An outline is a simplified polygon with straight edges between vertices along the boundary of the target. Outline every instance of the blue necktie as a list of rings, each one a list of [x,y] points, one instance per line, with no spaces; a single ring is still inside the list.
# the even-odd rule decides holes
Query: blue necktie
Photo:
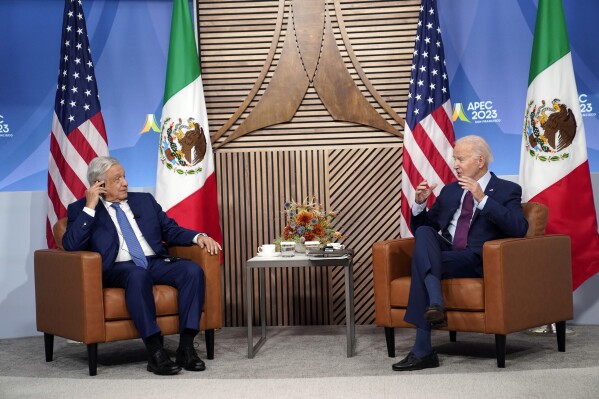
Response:
[[[112,203],[110,206],[116,210],[116,217],[126,244],[133,261],[136,265],[145,269],[148,265],[148,263],[140,243],[124,211],[120,207],[120,203]]]
[[[469,231],[470,223],[473,213],[473,196],[471,192],[467,191],[463,199],[461,212],[458,219],[454,235],[453,244],[453,249],[465,249],[467,245],[468,231]]]

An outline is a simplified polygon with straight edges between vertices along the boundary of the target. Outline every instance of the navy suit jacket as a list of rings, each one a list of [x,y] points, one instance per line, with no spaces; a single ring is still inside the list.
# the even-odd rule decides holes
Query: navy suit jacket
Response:
[[[83,211],[87,200],[83,198],[68,206],[68,220],[67,229],[63,237],[62,242],[64,249],[72,251],[81,250],[99,252],[102,258],[102,266],[105,271],[114,264],[120,247],[117,230],[110,216],[103,203],[99,202],[95,210],[95,218]],[[128,197],[128,203],[133,213],[136,217],[136,222],[144,237],[155,253],[160,256],[168,256],[165,244],[174,245],[193,245],[193,239],[198,233],[194,231],[180,227],[173,219],[169,218],[151,194],[129,192]]]
[[[524,237],[528,229],[528,223],[523,215],[521,203],[522,190],[518,184],[498,178],[491,172],[491,178],[485,190],[488,198],[483,210],[475,209],[468,234],[468,248],[482,257],[482,247],[486,241],[510,237]],[[433,227],[441,232],[443,236],[451,240],[447,229],[455,213],[460,206],[462,195],[464,191],[457,181],[444,186],[430,210],[421,212],[418,216],[411,216],[411,227],[414,233],[418,227],[425,225]]]

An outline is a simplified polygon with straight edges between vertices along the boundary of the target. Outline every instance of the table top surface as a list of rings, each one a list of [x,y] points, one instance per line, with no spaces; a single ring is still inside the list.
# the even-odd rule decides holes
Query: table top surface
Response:
[[[263,265],[279,265],[283,266],[286,264],[290,266],[312,265],[316,266],[321,265],[345,265],[351,263],[352,251],[347,250],[342,253],[327,253],[323,256],[315,255],[307,255],[304,253],[296,253],[291,257],[284,257],[279,253],[275,253],[273,256],[257,255],[247,260],[248,267]]]

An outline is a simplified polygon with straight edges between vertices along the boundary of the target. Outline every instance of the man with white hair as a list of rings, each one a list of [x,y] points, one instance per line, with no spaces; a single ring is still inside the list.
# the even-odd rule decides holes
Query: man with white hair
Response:
[[[190,371],[201,371],[205,369],[204,363],[198,356],[193,345],[194,337],[198,334],[205,289],[203,269],[190,260],[170,257],[165,245],[197,245],[208,250],[214,256],[222,249],[219,244],[205,234],[182,228],[164,212],[150,193],[129,193],[125,171],[117,159],[110,157],[96,157],[89,163],[87,175],[90,186],[85,193],[85,197],[69,205],[67,229],[62,240],[63,248],[72,251],[84,250],[99,252],[102,258],[102,278],[105,287],[124,288],[127,308],[138,331],[146,346],[149,358],[147,370],[159,375],[175,375],[183,368]],[[161,332],[156,320],[156,310],[152,288],[156,283],[174,286],[178,291],[180,339],[176,355],[176,363],[171,360],[162,347]]]
[[[426,209],[427,200],[437,185],[424,180],[416,188],[414,205],[411,210],[411,227],[415,237],[414,253],[411,268],[411,284],[407,308],[404,320],[416,326],[416,337],[414,346],[407,356],[391,368],[397,372],[439,367],[439,360],[431,345],[431,328],[439,328],[447,325],[444,305],[441,290],[441,279],[452,278],[483,277],[482,248],[486,241],[509,237],[524,237],[529,225],[523,214],[521,204],[522,189],[518,184],[498,178],[487,169],[493,159],[489,146],[483,138],[476,136],[466,136],[456,141],[453,152],[454,168],[458,177],[457,181],[444,186],[431,209]]]

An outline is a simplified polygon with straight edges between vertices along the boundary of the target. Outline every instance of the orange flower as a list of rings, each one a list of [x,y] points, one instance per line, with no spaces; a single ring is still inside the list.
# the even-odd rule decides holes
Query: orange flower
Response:
[[[293,238],[294,234],[294,230],[288,225],[284,227],[283,235],[285,239],[289,239]]]
[[[312,230],[312,231],[316,236],[321,237],[324,235],[324,231],[323,227],[319,224],[315,224]]]
[[[313,217],[311,213],[306,211],[302,211],[297,217],[297,220],[298,224],[305,226],[311,221],[312,217]]]
[[[306,241],[310,241],[314,240],[315,236],[312,232],[306,232],[304,235],[304,237]]]

